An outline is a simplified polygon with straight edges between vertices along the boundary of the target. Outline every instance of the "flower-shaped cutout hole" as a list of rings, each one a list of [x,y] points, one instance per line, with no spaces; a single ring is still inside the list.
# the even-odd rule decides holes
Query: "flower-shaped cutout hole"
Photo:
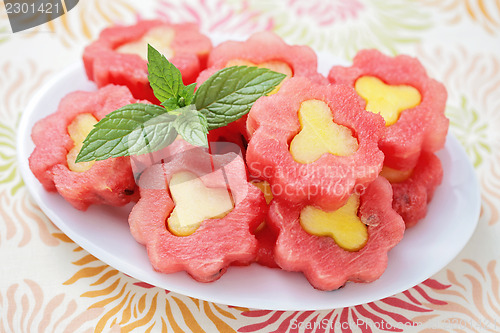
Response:
[[[401,113],[405,110],[419,105],[421,101],[421,95],[417,89],[408,85],[389,85],[377,78],[372,76],[363,76],[358,79],[355,84],[355,89],[360,96],[367,102],[366,110],[371,112],[378,113],[383,117],[387,127],[397,122]]]
[[[169,182],[169,190],[175,205],[174,209],[167,220],[169,231],[177,236],[188,236],[195,232],[204,220],[222,218],[228,214],[234,207],[233,200],[227,188],[213,188],[205,186],[201,179],[191,172],[184,171],[173,174]]]
[[[358,143],[352,132],[348,127],[335,123],[329,106],[325,102],[318,100],[309,100],[302,103],[298,113],[301,130],[290,143],[290,151],[293,157],[297,162],[305,164],[311,163],[320,158],[323,154],[328,153],[339,156],[346,156],[350,155],[356,151],[358,147]]]
[[[126,43],[118,47],[116,51],[120,53],[140,55],[139,56],[147,62],[148,44],[152,45],[156,49],[168,59],[174,56],[174,51],[171,45],[174,39],[175,31],[167,26],[162,25],[151,29],[139,39],[137,40]]]
[[[359,196],[354,193],[349,199],[345,205],[338,209],[333,211],[325,211],[318,209],[313,206],[307,206],[303,208],[300,214],[300,223],[303,229],[311,235],[331,237],[340,247],[348,251],[358,251],[365,245],[368,239],[368,232],[367,227],[358,216],[358,212],[360,201]]]

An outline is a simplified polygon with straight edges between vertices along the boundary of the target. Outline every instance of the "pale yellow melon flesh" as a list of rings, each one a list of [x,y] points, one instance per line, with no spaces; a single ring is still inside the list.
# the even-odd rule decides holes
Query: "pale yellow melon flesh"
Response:
[[[147,60],[148,49],[147,45],[150,44],[151,45],[168,59],[174,56],[174,51],[171,46],[175,34],[174,30],[165,26],[161,26],[150,29],[141,39],[124,44],[118,47],[115,51],[126,54],[134,54],[139,55],[142,59]]]
[[[186,236],[190,235],[196,231],[204,220],[221,218],[227,215],[234,207],[232,197],[227,188],[210,188],[205,186],[198,176],[193,173],[187,171],[184,171],[173,174],[168,184],[171,196],[175,204],[174,208],[167,220],[168,227],[171,233],[178,236]]]
[[[277,86],[269,93],[266,95],[271,95],[277,93],[285,80],[293,76],[293,72],[289,65],[284,62],[275,60],[268,61],[257,64],[247,60],[241,59],[232,59],[226,63],[225,67],[238,66],[254,66],[262,68],[266,68],[279,73],[286,75],[286,78]]]
[[[272,190],[270,184],[266,181],[257,181],[252,183],[260,189],[263,193],[265,197],[266,202],[268,205],[273,198]]]
[[[337,245],[348,251],[357,251],[363,248],[368,240],[368,233],[367,226],[363,224],[357,214],[360,202],[359,195],[352,195],[344,206],[334,211],[327,212],[316,208],[312,206],[307,206],[300,212],[300,223],[303,229],[311,235],[320,236],[324,236],[333,238]]]
[[[68,152],[67,157],[67,161],[68,167],[71,171],[78,172],[84,172],[90,169],[95,162],[95,161],[84,162],[74,163],[83,145],[83,142],[94,126],[98,121],[92,114],[88,113],[78,115],[68,126],[67,129],[68,133],[73,141],[74,145],[72,149]]]
[[[384,177],[391,183],[400,183],[408,179],[411,175],[413,170],[412,169],[408,170],[398,170],[384,166],[381,171],[380,175]]]
[[[401,114],[404,110],[412,108],[420,104],[421,100],[421,96],[418,90],[412,86],[404,85],[387,85],[378,78],[371,76],[363,76],[356,80],[355,89],[360,96],[367,102],[366,110],[375,113],[379,113],[385,120],[386,126],[390,126],[397,122]]]
[[[260,189],[263,193],[265,197],[266,203],[269,205],[273,198],[272,190],[270,184],[266,181],[256,181],[258,182],[253,182],[254,185]],[[257,232],[263,229],[265,225],[266,221],[264,221],[257,227],[255,232]]]
[[[290,144],[290,152],[295,160],[300,163],[305,164],[311,163],[320,158],[323,154],[328,153],[340,156],[347,156],[353,154],[358,148],[358,143],[352,132],[348,127],[335,123],[329,106],[325,102],[318,100],[309,100],[302,103],[298,113],[301,130],[293,139]]]

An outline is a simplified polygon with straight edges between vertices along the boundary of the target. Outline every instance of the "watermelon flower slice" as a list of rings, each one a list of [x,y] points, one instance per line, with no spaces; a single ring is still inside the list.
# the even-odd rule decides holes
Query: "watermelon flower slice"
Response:
[[[146,246],[150,260],[155,270],[165,273],[185,271],[198,281],[203,282],[213,281],[221,277],[229,265],[245,265],[254,261],[257,253],[257,241],[253,233],[263,219],[267,209],[263,193],[255,186],[247,182],[246,168],[242,158],[233,152],[222,155],[210,155],[204,148],[191,146],[182,140],[178,140],[169,147],[170,156],[165,156],[163,163],[152,165],[143,172],[138,183],[141,197],[129,216],[129,223],[132,235],[140,243]],[[177,205],[173,196],[171,181],[176,174],[186,171],[196,175],[208,189],[227,189],[232,197],[234,207],[222,218],[208,218],[202,221],[193,233],[185,236],[177,236],[171,230],[170,220]],[[192,192],[192,208],[199,207],[202,203],[196,199],[196,193]]]
[[[437,187],[441,183],[443,176],[443,171],[441,163],[439,159],[435,154],[427,152],[422,152],[417,164],[408,178],[402,181],[391,182],[393,189],[393,207],[402,217],[405,222],[407,228],[411,227],[418,223],[421,219],[425,217],[427,213],[427,205],[430,202]]]
[[[267,68],[284,74],[288,77],[307,77],[312,81],[319,84],[328,84],[328,80],[317,71],[317,57],[313,50],[309,47],[304,45],[288,45],[277,35],[271,32],[260,32],[252,35],[245,41],[226,41],[215,47],[210,53],[207,64],[208,68],[201,72],[196,81],[198,85],[205,81],[216,72],[226,67],[238,65],[259,66]],[[234,133],[241,133],[248,142],[248,134],[246,130],[246,124],[247,116],[245,115],[240,119],[222,128],[218,133],[227,132],[224,136],[225,139],[234,137]]]
[[[399,170],[410,170],[415,166],[420,155],[421,151],[435,152],[443,147],[445,142],[449,121],[445,116],[445,107],[447,96],[446,88],[440,83],[429,78],[423,66],[417,59],[404,55],[389,57],[376,50],[362,50],[355,56],[352,66],[347,68],[335,65],[330,71],[328,77],[331,83],[340,84],[346,84],[352,87],[357,87],[361,80],[368,78],[372,80],[380,80],[387,86],[384,92],[388,93],[388,89],[415,89],[420,96],[420,100],[415,105],[403,106],[396,118],[388,122],[379,146],[385,155],[384,165]],[[368,109],[373,100],[366,95],[363,98]],[[383,114],[388,110],[378,110]],[[361,96],[366,92],[360,92]],[[391,100],[389,104],[395,102]],[[382,97],[376,96],[375,99]]]
[[[278,93],[270,96],[261,97],[253,106],[248,116],[247,127],[251,137],[247,152],[247,164],[252,177],[270,182],[274,197],[294,203],[313,205],[326,210],[333,210],[342,206],[353,192],[361,190],[377,177],[382,167],[384,156],[378,147],[378,142],[384,126],[381,116],[363,110],[361,101],[352,88],[344,85],[327,86],[315,84],[304,78],[291,78],[285,82]],[[346,137],[352,144],[354,151],[346,154],[324,153],[310,163],[299,162],[292,153],[293,142],[304,130],[303,126],[308,125],[307,120],[303,125],[299,120],[299,112],[304,104],[310,101],[323,105],[331,119],[320,123],[335,126],[334,131],[339,130],[344,137],[337,138],[337,146],[343,150]],[[313,129],[310,134],[320,136],[309,138],[302,136],[302,144],[309,144],[305,151],[313,150],[319,146],[330,148],[329,143],[324,144],[323,129]]]
[[[146,99],[156,104],[160,103],[154,95],[148,80],[147,55],[147,42],[154,46],[170,60],[181,72],[184,84],[190,84],[195,81],[200,71],[205,68],[208,55],[212,47],[210,39],[199,32],[197,25],[193,24],[170,24],[160,20],[146,20],[130,26],[116,26],[108,28],[102,31],[98,39],[84,49],[83,60],[88,78],[96,83],[98,88],[111,83],[127,86],[135,97],[139,99]]]
[[[109,85],[94,92],[73,92],[62,99],[56,112],[39,121],[34,125],[31,136],[36,147],[29,158],[29,166],[35,176],[42,184],[47,191],[56,191],[77,209],[85,210],[92,204],[100,204],[116,206],[125,205],[137,196],[136,186],[131,167],[129,157],[121,157],[100,161],[93,162],[82,169],[76,171],[72,170],[72,165],[76,165],[74,168],[81,168],[80,163],[73,164],[75,155],[72,160],[68,156],[75,147],[76,143],[69,132],[74,132],[78,133],[80,125],[74,122],[80,116],[92,119],[99,120],[109,113],[125,105],[137,102],[126,87]],[[70,131],[72,127],[76,129]]]
[[[278,235],[274,255],[276,263],[285,270],[302,272],[314,288],[322,290],[333,290],[342,287],[347,281],[362,282],[371,282],[379,278],[385,270],[388,261],[387,252],[402,240],[405,228],[403,220],[392,208],[392,191],[390,183],[384,177],[379,177],[367,187],[365,192],[360,196],[360,203],[357,213],[361,221],[367,225],[368,237],[363,247],[357,251],[348,251],[339,246],[333,238],[326,236],[319,236],[308,233],[303,228],[300,221],[301,212],[305,206],[300,204],[294,205],[282,200],[274,200],[271,204],[268,220],[272,227],[278,230]]]
[[[261,32],[253,34],[247,41],[226,41],[215,47],[210,53],[207,64],[207,69],[201,72],[196,83],[202,83],[215,72],[223,68],[236,65],[247,65],[262,66],[287,75],[293,77],[299,76],[308,78],[312,81],[318,83],[328,83],[327,79],[317,71],[317,57],[314,51],[310,47],[303,45],[291,45],[287,44],[277,35],[271,32]]]

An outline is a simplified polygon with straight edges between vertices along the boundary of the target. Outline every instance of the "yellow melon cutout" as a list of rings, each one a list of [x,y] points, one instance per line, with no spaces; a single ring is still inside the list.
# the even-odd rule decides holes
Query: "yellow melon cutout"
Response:
[[[95,162],[95,161],[84,162],[74,163],[83,145],[83,142],[87,136],[94,127],[94,125],[98,123],[97,119],[90,113],[85,113],[77,116],[75,118],[68,126],[67,131],[74,143],[73,148],[68,152],[67,157],[67,161],[68,167],[71,171],[78,172],[84,172],[90,169]]]
[[[408,170],[399,170],[387,167],[388,166],[383,166],[382,170],[380,174],[382,176],[387,179],[390,183],[400,183],[406,180],[411,176],[413,171],[412,169]]]
[[[269,93],[266,95],[271,95],[277,93],[285,80],[293,76],[293,71],[287,63],[281,61],[275,60],[268,61],[257,64],[247,60],[241,59],[232,59],[226,63],[225,67],[238,66],[254,66],[262,68],[266,68],[273,71],[286,75],[286,78],[277,86]]]
[[[263,193],[267,204],[269,205],[273,198],[272,190],[270,184],[266,181],[254,181],[253,184],[260,189]],[[256,229],[255,232],[258,232],[264,228],[266,223],[264,220]]]
[[[265,197],[266,203],[269,204],[273,198],[272,190],[270,184],[266,181],[254,181],[253,184],[254,185],[262,191]]]
[[[311,206],[307,206],[303,208],[300,214],[300,223],[303,229],[311,235],[331,237],[340,247],[348,251],[358,251],[364,247],[368,239],[368,233],[367,226],[363,224],[357,214],[360,202],[359,195],[352,195],[344,206],[334,211],[324,211]]]
[[[123,44],[114,50],[120,53],[130,54],[134,54],[139,55],[142,59],[147,60],[148,48],[148,44],[150,44],[168,59],[174,56],[174,51],[171,46],[175,34],[174,30],[168,27],[164,26],[161,26],[150,29],[141,39]]]
[[[232,197],[226,188],[209,188],[204,185],[197,175],[187,171],[184,171],[173,174],[169,182],[169,190],[175,206],[170,216],[167,220],[168,227],[171,233],[177,236],[187,236],[195,232],[204,220],[211,219],[221,218],[227,215],[234,207]]]
[[[368,111],[381,114],[384,119],[387,127],[397,122],[397,121],[404,110],[412,108],[420,104],[421,100],[421,96],[418,90],[412,86],[404,85],[387,85],[378,78],[371,76],[365,76],[358,78],[355,84],[355,91],[367,102],[366,109]]]
[[[347,156],[355,152],[358,148],[358,143],[351,130],[344,126],[335,123],[329,106],[325,102],[318,100],[309,100],[302,103],[298,113],[301,130],[293,139],[290,144],[290,152],[295,160],[300,163],[306,164],[314,162],[326,153],[341,156]]]

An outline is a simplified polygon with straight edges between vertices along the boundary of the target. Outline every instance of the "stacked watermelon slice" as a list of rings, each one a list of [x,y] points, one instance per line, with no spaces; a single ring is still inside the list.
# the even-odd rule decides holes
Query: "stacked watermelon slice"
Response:
[[[116,26],[103,30],[97,40],[85,48],[83,55],[83,60],[88,78],[96,83],[99,88],[111,84],[127,86],[136,99],[145,99],[155,103],[159,102],[154,95],[149,85],[147,65],[147,42],[170,56],[170,61],[182,72],[184,84],[194,83],[201,69],[205,68],[208,55],[212,47],[210,39],[199,32],[198,27],[194,24],[170,24],[160,20],[145,20],[131,26]]]
[[[98,39],[86,48],[83,57],[87,75],[101,88],[95,93],[76,92],[65,98],[56,113],[39,122],[34,128],[32,136],[36,147],[30,159],[30,168],[48,191],[56,190],[78,209],[84,210],[91,204],[121,205],[140,197],[129,218],[131,232],[138,242],[145,245],[154,269],[166,273],[185,271],[201,283],[217,280],[232,265],[247,265],[254,262],[270,267],[302,272],[314,288],[333,291],[349,281],[370,282],[380,277],[387,265],[387,252],[403,238],[404,231],[425,217],[428,204],[442,179],[441,163],[434,153],[444,146],[448,125],[444,112],[446,92],[442,84],[428,77],[419,60],[406,56],[389,57],[374,50],[360,51],[350,67],[333,67],[327,78],[318,73],[316,55],[309,47],[288,45],[278,36],[269,32],[257,33],[244,42],[228,41],[212,49],[211,41],[190,24],[175,25],[159,21],[143,21],[131,26],[119,26],[104,30]],[[185,83],[201,83],[218,70],[235,65],[266,67],[286,75],[284,82],[269,94],[257,100],[248,114],[226,126],[211,131],[208,137],[212,147],[221,142],[235,143],[241,154],[208,151],[179,139],[162,151],[146,157],[122,158],[97,162],[84,171],[70,169],[67,156],[77,143],[72,139],[70,123],[81,113],[93,114],[98,121],[105,114],[138,98],[158,103],[147,80],[147,64],[141,55],[141,45],[147,42],[159,42],[170,61],[179,68]],[[210,194],[227,188],[231,208],[218,215],[204,218],[187,233],[184,225],[176,228],[171,220],[181,207],[173,187],[173,179],[186,172],[200,181]],[[132,168],[141,165],[135,180]]]
[[[100,120],[109,113],[120,107],[136,101],[126,87],[122,86],[109,85],[96,92],[73,92],[62,99],[56,112],[37,122],[32,129],[32,138],[35,148],[29,159],[29,165],[31,170],[47,191],[56,191],[77,209],[86,210],[91,204],[99,204],[115,206],[122,206],[137,198],[137,189],[133,175],[129,157],[120,157],[96,162],[88,168],[77,170],[72,170],[70,153],[75,145],[74,136],[71,127],[80,128],[74,120],[83,114],[88,119]],[[74,161],[76,155],[71,159]]]

